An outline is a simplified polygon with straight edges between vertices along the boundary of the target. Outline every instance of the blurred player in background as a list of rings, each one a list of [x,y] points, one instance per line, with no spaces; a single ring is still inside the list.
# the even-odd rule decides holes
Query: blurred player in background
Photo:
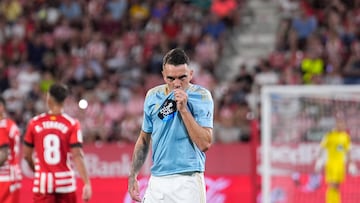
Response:
[[[0,203],[19,203],[19,193],[21,185],[21,172],[19,164],[20,160],[19,156],[20,142],[20,132],[18,127],[14,121],[6,117],[6,104],[4,98],[0,97]]]
[[[340,203],[341,201],[340,188],[339,190],[340,184],[345,180],[347,162],[349,162],[348,166],[349,172],[354,175],[357,171],[356,164],[352,162],[350,154],[351,144],[351,139],[349,133],[348,135],[345,119],[343,115],[336,115],[336,124],[335,128],[326,134],[323,138],[320,144],[320,149],[319,153],[318,158],[315,165],[315,171],[320,172],[321,170],[324,157],[325,157],[325,181],[327,185],[326,196],[326,203]]]
[[[69,163],[70,156],[84,184],[82,195],[83,200],[87,201],[91,198],[92,192],[90,180],[85,166],[82,148],[82,134],[79,121],[71,117],[63,112],[64,101],[69,93],[67,87],[61,84],[53,84],[50,88],[47,94],[47,103],[49,110],[47,113],[40,114],[31,119],[28,125],[24,139],[24,157],[30,167],[35,171],[33,184],[34,202],[39,203],[51,203],[60,202],[73,203],[77,201],[76,192],[76,179],[75,174]]]
[[[138,181],[137,176],[146,158],[152,143],[152,156],[153,164],[151,168],[151,175],[148,186],[143,199],[143,203],[157,203],[161,202],[184,203],[206,203],[206,193],[204,177],[205,163],[205,151],[208,150],[212,143],[213,113],[214,107],[212,97],[209,91],[202,87],[190,83],[193,72],[189,67],[189,58],[182,49],[173,49],[166,54],[163,60],[163,68],[162,73],[165,84],[155,87],[148,91],[144,105],[144,117],[141,131],[135,146],[130,174],[128,181],[128,191],[133,200],[140,201]]]

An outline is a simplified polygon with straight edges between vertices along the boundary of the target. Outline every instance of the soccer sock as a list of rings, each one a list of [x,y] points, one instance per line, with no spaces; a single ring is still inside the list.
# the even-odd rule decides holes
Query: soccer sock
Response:
[[[340,203],[340,193],[339,189],[334,188],[332,187],[328,187],[326,193],[326,203]]]

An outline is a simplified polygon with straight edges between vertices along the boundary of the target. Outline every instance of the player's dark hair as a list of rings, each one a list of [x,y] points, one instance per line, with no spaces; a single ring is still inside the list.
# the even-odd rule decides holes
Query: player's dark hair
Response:
[[[50,86],[49,92],[50,96],[54,98],[54,100],[58,103],[63,103],[68,95],[69,93],[69,91],[66,85],[62,84],[57,84],[57,83]]]
[[[163,59],[163,67],[167,64],[174,65],[189,64],[190,60],[188,56],[186,55],[185,51],[179,48],[175,48],[166,53]]]
[[[2,97],[0,97],[0,104],[2,104],[6,109],[6,102],[4,98]]]

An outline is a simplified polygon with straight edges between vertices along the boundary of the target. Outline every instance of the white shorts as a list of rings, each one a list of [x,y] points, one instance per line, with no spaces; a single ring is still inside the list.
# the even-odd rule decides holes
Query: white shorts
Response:
[[[195,173],[183,174],[178,174],[166,176],[157,177],[155,176],[151,176],[142,202],[145,203],[206,203],[206,189],[204,177],[204,174],[199,172],[193,172]]]

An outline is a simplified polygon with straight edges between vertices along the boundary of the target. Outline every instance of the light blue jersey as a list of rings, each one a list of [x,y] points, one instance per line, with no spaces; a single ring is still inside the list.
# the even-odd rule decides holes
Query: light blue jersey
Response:
[[[151,134],[152,138],[152,157],[153,165],[151,169],[152,176],[160,176],[195,171],[199,171],[203,172],[205,168],[205,153],[200,150],[191,140],[180,115],[177,111],[173,92],[167,95],[166,94],[167,85],[160,85],[149,90],[146,96],[144,107],[144,117],[142,126],[142,130],[147,133]],[[188,95],[188,99],[187,106],[198,124],[203,127],[213,128],[213,114],[214,106],[212,97],[209,91],[202,87],[197,85],[190,84],[190,86],[186,91]]]

